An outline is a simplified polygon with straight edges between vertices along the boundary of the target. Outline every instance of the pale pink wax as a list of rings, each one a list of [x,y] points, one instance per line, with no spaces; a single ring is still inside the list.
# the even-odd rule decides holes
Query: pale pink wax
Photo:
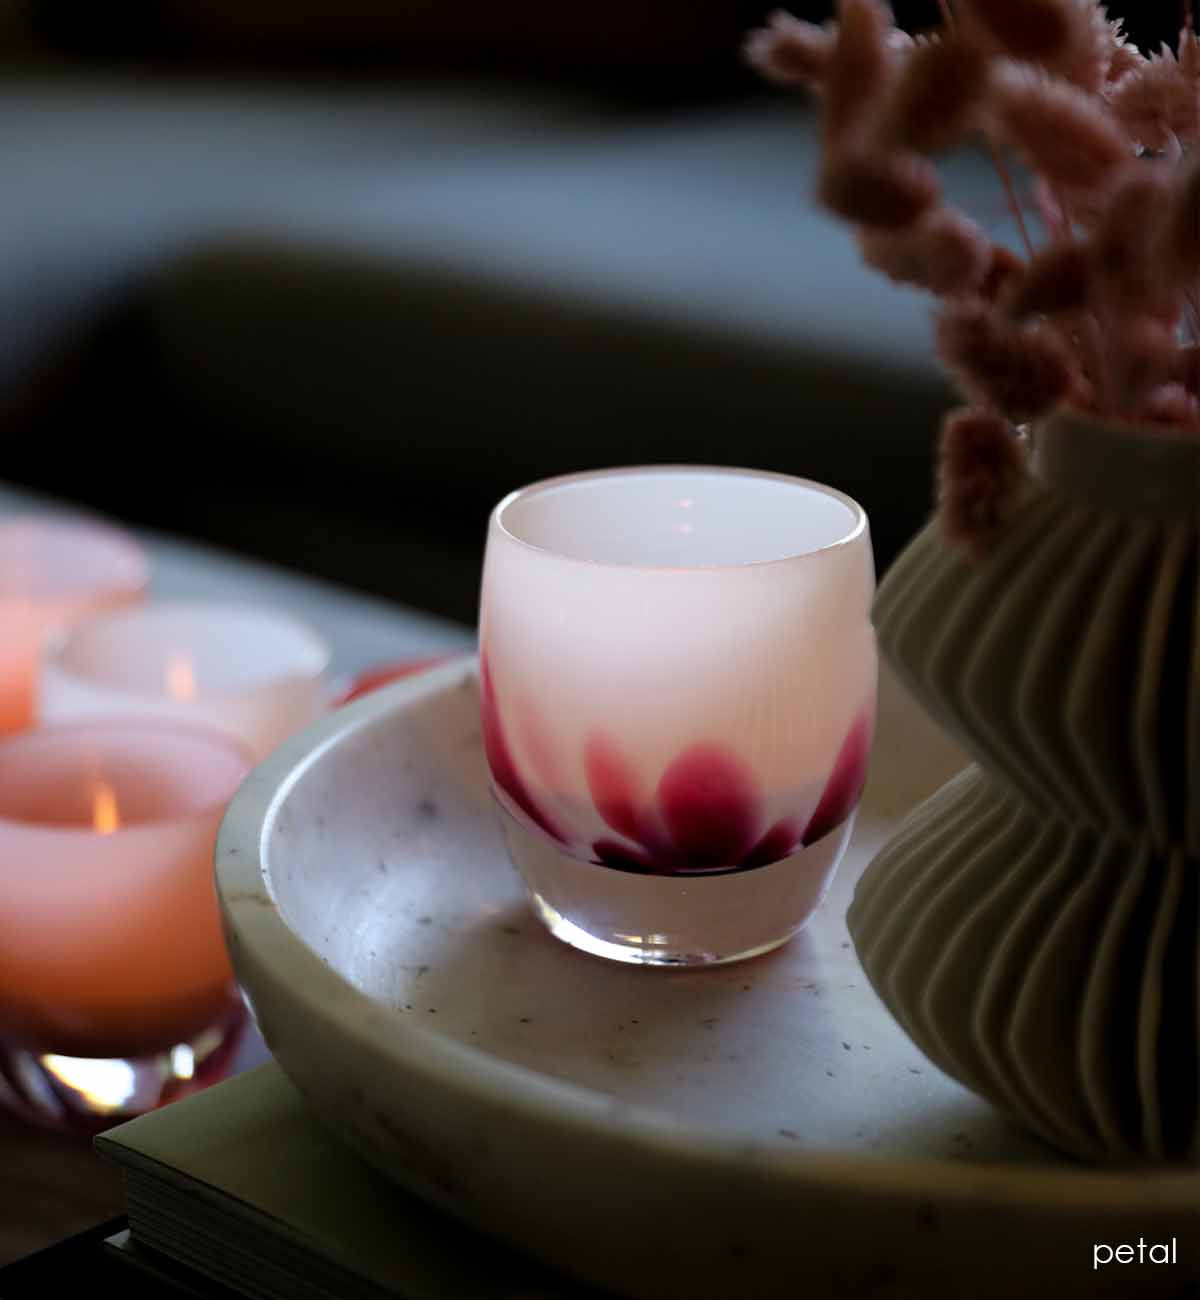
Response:
[[[235,741],[220,734],[163,723],[136,721],[86,724],[33,730],[0,743],[0,1039],[29,1050],[79,1056],[142,1056],[188,1040],[214,1022],[230,998],[232,975],[222,938],[212,878],[214,841],[224,809],[251,766],[249,756]]]
[[[39,655],[48,633],[70,626],[98,610],[128,604],[143,595],[148,581],[148,566],[142,551],[130,537],[108,526],[81,519],[48,516],[19,518],[0,523],[0,734],[22,730],[32,723]]]

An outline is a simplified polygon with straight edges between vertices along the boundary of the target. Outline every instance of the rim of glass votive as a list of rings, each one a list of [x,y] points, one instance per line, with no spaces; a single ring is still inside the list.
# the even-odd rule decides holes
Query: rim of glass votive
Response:
[[[574,472],[539,480],[508,493],[493,509],[489,522],[507,541],[536,554],[601,569],[638,570],[648,572],[731,572],[774,565],[785,565],[848,547],[861,539],[867,531],[868,521],[865,509],[849,495],[827,484],[781,472],[734,466],[695,464],[648,464]],[[742,561],[674,563],[605,560],[576,555],[529,541],[510,529],[503,520],[504,513],[520,501],[579,483],[610,478],[667,475],[708,475],[719,478],[764,479],[811,491],[837,501],[850,511],[853,522],[846,532],[831,542],[782,555]]]
[[[251,603],[197,597],[156,600],[136,607],[103,611],[51,636],[44,654],[44,663],[76,681],[102,683],[106,691],[132,699],[150,696],[171,700],[170,693],[118,681],[107,675],[81,670],[68,659],[70,650],[101,629],[122,622],[147,621],[171,611],[198,610],[246,615],[288,626],[306,642],[313,654],[313,665],[303,672],[278,673],[247,682],[241,686],[207,689],[198,684],[194,696],[180,703],[184,705],[242,699],[258,690],[292,680],[299,676],[320,678],[327,674],[332,660],[332,650],[328,642],[306,622],[286,611],[273,608],[261,608]]]
[[[84,582],[70,583],[15,593],[5,588],[0,580],[0,599],[14,594],[33,599],[56,599],[103,591],[126,591],[136,594],[145,592],[150,582],[150,565],[148,557],[136,538],[120,527],[106,520],[85,514],[47,512],[22,514],[0,519],[0,546],[6,537],[24,530],[42,530],[58,534],[84,533],[90,535],[93,545],[97,534],[102,536],[114,555],[119,554],[129,565],[128,575],[113,582],[99,584]],[[0,565],[1,579],[4,565]]]
[[[227,806],[255,765],[254,755],[237,737],[213,727],[151,718],[125,718],[115,717],[41,726],[6,737],[0,737],[0,757],[7,753],[34,746],[43,741],[99,733],[121,733],[164,734],[201,741],[210,747],[224,750],[238,759],[242,769],[237,781],[227,794],[180,812],[166,816],[124,821],[103,837],[113,838],[129,833],[210,817]],[[93,824],[23,819],[4,813],[0,800],[0,826],[92,837],[99,835]]]

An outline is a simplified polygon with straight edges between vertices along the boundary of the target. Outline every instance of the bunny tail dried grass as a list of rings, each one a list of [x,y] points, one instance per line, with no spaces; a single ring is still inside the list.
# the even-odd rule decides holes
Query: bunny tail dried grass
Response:
[[[1167,383],[1151,391],[1144,403],[1140,413],[1145,419],[1178,427],[1200,428],[1200,398],[1180,383]]]
[[[982,561],[997,543],[1020,504],[1026,480],[1025,453],[1009,423],[991,412],[963,408],[950,413],[944,420],[941,433],[938,472],[939,513],[944,534],[951,543],[962,547],[977,561]]]
[[[895,231],[911,225],[940,199],[941,190],[936,170],[928,160],[913,154],[887,154],[855,150],[828,154],[818,186],[818,199],[829,210],[849,221],[870,228]]]
[[[991,116],[996,130],[1050,186],[1071,190],[1094,191],[1103,188],[1117,170],[1132,157],[1132,150],[1123,132],[1098,99],[1061,80],[1051,78],[1027,66],[1007,62],[996,69],[992,77]]]
[[[883,114],[882,139],[886,145],[928,153],[940,152],[955,144],[975,125],[987,82],[987,58],[979,48],[951,32],[942,39],[921,44],[908,57]]]
[[[993,246],[988,270],[979,292],[979,297],[988,303],[995,303],[1001,299],[1015,279],[1024,273],[1027,264],[1021,257],[1004,246],[998,244]]]
[[[839,141],[867,118],[886,92],[891,80],[894,62],[888,39],[894,28],[890,12],[879,0],[839,0],[837,38],[834,44],[826,84],[824,126],[827,142]]]
[[[1150,251],[1156,247],[1156,236],[1170,207],[1170,174],[1151,162],[1138,161],[1130,163],[1111,189],[1108,202],[1090,240],[1096,271],[1106,296],[1119,305],[1141,303],[1157,292],[1161,277],[1151,274]]]
[[[1099,92],[1107,82],[1115,60],[1124,57],[1123,51],[1128,49],[1121,35],[1119,23],[1111,24],[1103,7],[1094,0],[1069,0],[1068,10],[1071,32],[1066,46],[1059,57],[1048,62],[1047,69],[1089,92]]]
[[[743,59],[770,83],[787,88],[800,87],[815,92],[821,91],[828,77],[837,33],[831,25],[820,27],[800,20],[781,10],[776,10],[768,16],[766,25],[749,33],[743,45]]]
[[[1115,117],[1132,139],[1150,150],[1163,151],[1171,145],[1173,138],[1185,145],[1200,141],[1200,57],[1197,53],[1197,38],[1185,32],[1181,40],[1182,61],[1166,48],[1126,75],[1109,93],[1108,101]]]
[[[1110,355],[1112,359],[1110,379],[1114,386],[1117,406],[1120,411],[1136,414],[1151,393],[1169,382],[1177,344],[1175,330],[1149,315],[1119,320],[1112,333]]]
[[[1178,349],[1172,359],[1171,370],[1171,379],[1182,385],[1195,395],[1200,396],[1200,343]]]
[[[898,282],[914,285],[944,297],[978,292],[992,267],[992,245],[979,227],[959,213],[942,204],[930,210],[911,226],[898,232],[867,231],[859,239],[864,262]]]
[[[1051,315],[1082,310],[1089,306],[1093,290],[1094,274],[1092,260],[1085,246],[1079,243],[1060,243],[1044,248],[1031,262],[1023,275],[1012,280],[1006,288],[1001,300],[1006,310],[1017,320],[1036,315]]]
[[[1097,0],[964,0],[962,7],[965,32],[985,50],[1040,65],[1045,70],[1090,92],[1101,89],[1115,53],[1117,38]]]
[[[1071,38],[1071,17],[1066,0],[959,0],[956,10],[960,21],[972,35],[993,49],[1023,60],[1045,62],[1064,52]]]
[[[1122,21],[1108,22],[1110,42],[1105,78],[1107,85],[1113,87],[1122,81],[1126,75],[1142,67],[1147,61],[1139,49],[1125,38]]]
[[[1180,283],[1186,288],[1195,287],[1200,277],[1200,156],[1190,161],[1175,185],[1162,233],[1159,268],[1167,283]]]
[[[936,324],[937,345],[942,358],[956,376],[968,397],[975,403],[1001,413],[1016,425],[1043,415],[1066,397],[1072,389],[1075,369],[1070,352],[1056,335],[1042,323],[1017,323],[987,302],[976,299],[947,303],[940,312]]]

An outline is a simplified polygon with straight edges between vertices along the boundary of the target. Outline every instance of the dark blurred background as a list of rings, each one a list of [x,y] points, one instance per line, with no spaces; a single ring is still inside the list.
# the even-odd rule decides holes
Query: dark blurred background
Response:
[[[683,0],[610,0],[606,4],[468,0],[180,0],[110,5],[0,3],[0,305],[0,479],[305,570],[462,620],[473,620],[486,510],[506,490],[537,477],[591,466],[660,460],[749,464],[833,481],[867,505],[881,569],[928,509],[935,421],[951,395],[932,359],[923,304],[863,272],[847,234],[814,212],[808,199],[815,148],[808,106],[760,87],[737,63],[740,36],[768,6]],[[1003,225],[1003,203],[988,168],[971,156],[951,160],[951,182],[977,218]],[[1180,6],[1131,3],[1130,30],[1145,43],[1177,29]],[[936,3],[896,4],[898,18],[916,27],[935,21]]]

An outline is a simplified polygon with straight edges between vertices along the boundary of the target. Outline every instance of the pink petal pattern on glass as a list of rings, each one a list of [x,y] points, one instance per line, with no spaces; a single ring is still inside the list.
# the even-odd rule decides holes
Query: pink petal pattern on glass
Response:
[[[562,786],[562,768],[555,741],[555,735],[534,699],[526,696],[514,699],[510,707],[510,715],[516,728],[521,751],[528,761],[529,767],[542,790],[553,790]]]
[[[768,865],[790,855],[798,845],[800,838],[799,828],[793,819],[784,819],[774,825],[762,838],[741,863],[742,869],[749,869]]]
[[[620,834],[636,841],[640,839],[638,810],[640,801],[635,772],[618,747],[610,738],[600,733],[595,733],[587,739],[584,751],[585,776],[596,809],[605,823]]]
[[[694,744],[672,761],[660,779],[652,804],[645,802],[634,770],[612,737],[595,732],[585,746],[585,772],[595,807],[606,824],[632,844],[609,838],[598,840],[591,846],[597,862],[617,869],[642,874],[678,875],[727,873],[761,865],[788,855],[798,842],[799,828],[786,819],[761,835],[761,796],[751,770],[727,748],[711,743]]]
[[[864,787],[873,730],[873,710],[869,708],[854,722],[842,745],[818,805],[802,833],[795,819],[785,818],[763,830],[761,792],[750,768],[726,747],[710,742],[692,745],[673,760],[661,776],[652,800],[645,797],[635,770],[611,735],[592,733],[584,750],[585,777],[596,811],[616,835],[594,841],[590,847],[595,861],[614,869],[641,874],[679,875],[722,874],[754,869],[776,862],[832,832],[850,816]],[[572,846],[572,837],[541,807],[522,777],[502,726],[491,672],[485,655],[481,657],[481,717],[484,747],[495,784],[533,824],[566,848]],[[529,748],[538,749],[539,731],[533,719],[522,733]],[[553,760],[547,748],[539,754],[547,765]]]
[[[593,850],[600,864],[619,870],[637,874],[663,874],[656,871],[655,863],[645,853],[613,840],[603,839],[593,843]]]
[[[726,868],[741,862],[755,845],[761,818],[761,798],[752,773],[735,755],[715,744],[696,744],[677,756],[662,776],[657,791],[657,802],[673,846],[690,869]]]
[[[855,722],[842,745],[819,804],[803,833],[795,819],[784,818],[762,831],[761,795],[750,768],[728,749],[711,743],[693,745],[672,761],[660,780],[652,806],[644,804],[634,769],[611,737],[595,732],[585,746],[585,772],[594,804],[604,822],[624,839],[600,838],[591,845],[596,862],[629,873],[662,875],[723,874],[754,869],[776,862],[832,832],[850,816],[863,790],[873,729],[873,712],[869,707]]]
[[[529,791],[518,770],[502,726],[491,673],[486,656],[481,656],[480,671],[481,699],[481,728],[485,752],[494,782],[533,823],[561,844],[568,845],[570,839],[540,807]]]
[[[800,842],[806,846],[822,838],[846,820],[857,804],[865,784],[873,731],[873,714],[869,709],[859,716],[845,739],[834,765],[833,771],[815,811]]]

